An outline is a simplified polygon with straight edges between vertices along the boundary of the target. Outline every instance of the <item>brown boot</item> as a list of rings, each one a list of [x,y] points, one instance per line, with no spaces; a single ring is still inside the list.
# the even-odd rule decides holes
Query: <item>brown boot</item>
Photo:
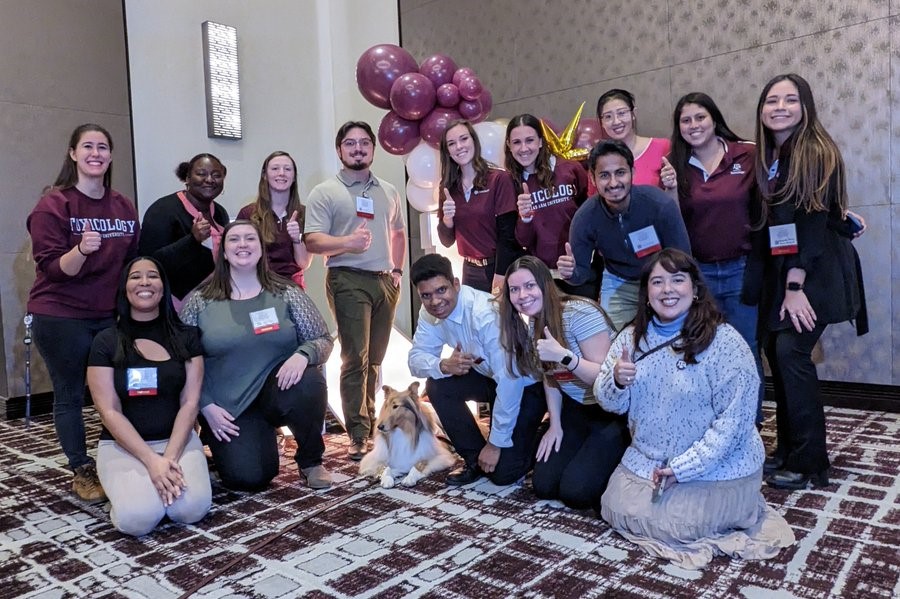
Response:
[[[81,499],[90,503],[105,501],[107,498],[98,477],[94,463],[89,463],[75,468],[72,489],[75,494]]]
[[[317,465],[301,469],[301,472],[306,479],[307,485],[310,488],[315,490],[320,489],[326,489],[332,487],[332,475],[321,465]]]
[[[349,459],[356,461],[360,461],[368,451],[366,440],[353,440],[348,448],[347,453]]]

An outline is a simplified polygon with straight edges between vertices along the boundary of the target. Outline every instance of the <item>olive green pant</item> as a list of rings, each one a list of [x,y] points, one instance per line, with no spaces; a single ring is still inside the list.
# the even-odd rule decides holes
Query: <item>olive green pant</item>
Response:
[[[374,400],[379,369],[387,349],[400,290],[394,286],[391,275],[387,273],[375,273],[342,267],[328,269],[326,280],[327,298],[337,326],[342,361],[340,381],[340,392],[346,429],[351,439],[361,441],[369,436],[375,419]]]

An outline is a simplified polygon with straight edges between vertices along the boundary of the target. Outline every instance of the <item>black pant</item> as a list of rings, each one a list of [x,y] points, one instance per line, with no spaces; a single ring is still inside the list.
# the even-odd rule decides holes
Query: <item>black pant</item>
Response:
[[[476,464],[480,452],[486,443],[473,415],[465,404],[468,400],[493,404],[496,396],[496,383],[491,379],[472,370],[468,374],[437,379],[428,378],[426,382],[426,392],[457,452],[470,465]],[[512,447],[501,448],[499,460],[493,473],[487,475],[497,485],[511,484],[521,479],[534,464],[537,442],[537,430],[546,411],[546,405],[542,382],[525,387],[520,403],[520,410],[512,435]]]
[[[464,261],[462,272],[462,284],[488,293],[492,293],[492,287],[493,277],[495,273],[495,264],[492,259],[486,266],[477,266],[468,262]]]
[[[625,418],[606,412],[598,405],[583,405],[563,393],[561,420],[563,436],[559,451],[552,452],[547,461],[539,461],[534,465],[533,484],[534,492],[539,498],[560,500],[568,506],[577,509],[593,508],[599,512],[601,497],[613,472],[619,463],[630,441]]]
[[[816,366],[812,361],[811,352],[827,325],[819,324],[811,331],[797,332],[793,328],[768,332],[763,342],[773,377],[777,424],[777,448],[774,456],[783,459],[785,470],[807,474],[815,474],[823,471],[829,467],[826,445],[825,415],[820,395]]]
[[[202,439],[209,446],[223,485],[229,488],[241,490],[256,490],[264,488],[279,472],[279,457],[275,427],[288,426],[293,434],[298,445],[295,460],[301,469],[321,464],[325,447],[322,432],[327,401],[326,383],[320,368],[308,366],[300,381],[286,390],[280,390],[275,375],[281,367],[280,363],[273,368],[257,398],[235,421],[239,429],[239,435],[226,442],[217,441],[201,415]]]

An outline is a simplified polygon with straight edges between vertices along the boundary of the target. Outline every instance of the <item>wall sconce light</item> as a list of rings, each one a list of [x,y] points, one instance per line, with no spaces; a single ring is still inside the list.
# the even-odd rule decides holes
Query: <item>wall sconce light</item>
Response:
[[[242,139],[242,134],[236,28],[221,24],[208,21],[202,23],[202,35],[204,60],[205,89],[207,108],[207,123],[208,137],[232,139]]]

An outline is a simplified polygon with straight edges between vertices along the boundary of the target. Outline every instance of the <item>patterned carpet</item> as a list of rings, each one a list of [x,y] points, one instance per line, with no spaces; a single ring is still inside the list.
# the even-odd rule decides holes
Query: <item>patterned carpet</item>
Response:
[[[327,492],[312,493],[298,484],[296,471],[288,459],[269,491],[258,494],[233,493],[214,485],[214,510],[196,527],[165,523],[152,534],[137,540],[117,533],[109,524],[106,505],[85,506],[68,491],[71,476],[62,466],[50,419],[42,416],[28,431],[20,420],[0,425],[0,598],[102,597],[175,598],[229,561],[321,507],[338,503],[260,548],[192,596],[199,597],[305,598],[398,597],[452,598],[535,597],[746,598],[899,597],[900,588],[900,415],[829,409],[829,446],[834,465],[831,486],[822,490],[788,493],[765,488],[765,497],[790,521],[799,543],[768,562],[746,562],[717,558],[705,572],[689,572],[643,555],[588,512],[577,512],[533,499],[529,486],[496,487],[485,482],[461,489],[446,488],[443,473],[411,489],[385,490],[353,478],[356,468],[344,459],[345,441],[340,435],[328,434],[326,462],[341,483]],[[87,415],[92,446],[99,429],[91,410]]]

